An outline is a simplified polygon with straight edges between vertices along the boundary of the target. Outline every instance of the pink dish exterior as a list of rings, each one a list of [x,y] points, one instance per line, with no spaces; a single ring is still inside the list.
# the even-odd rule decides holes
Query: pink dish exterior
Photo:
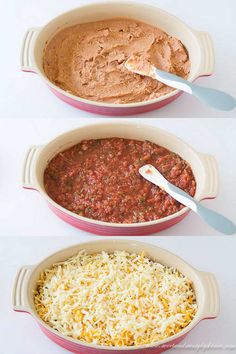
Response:
[[[212,74],[214,70],[214,51],[212,42],[208,33],[196,31],[191,28],[174,16],[154,6],[128,1],[115,1],[113,2],[104,2],[83,6],[65,13],[55,18],[46,25],[40,28],[33,28],[29,29],[25,36],[22,47],[21,56],[21,69],[24,71],[37,73],[46,83],[49,88],[58,98],[75,107],[96,114],[114,116],[125,116],[143,113],[160,108],[170,103],[180,96],[181,92],[176,90],[166,95],[153,100],[127,104],[111,104],[92,101],[75,96],[61,89],[48,80],[44,72],[42,64],[43,51],[46,43],[58,30],[76,23],[90,22],[115,17],[130,17],[159,27],[172,36],[179,38],[185,46],[189,54],[191,65],[189,80],[191,82],[202,76],[208,76]]]
[[[86,347],[82,345],[75,343],[71,343],[70,341],[60,337],[54,333],[53,333],[47,329],[43,326],[39,324],[40,327],[42,331],[47,337],[58,345],[69,351],[73,353],[84,354],[98,354],[98,351],[96,348]],[[158,354],[170,349],[182,341],[186,336],[186,334],[185,334],[171,341],[170,341],[166,344],[161,345],[157,347],[153,347],[146,349],[137,349],[135,350],[135,354],[146,354],[147,352],[151,354]],[[104,349],[100,349],[99,354],[121,354],[121,350],[112,349],[110,350]],[[123,351],[123,353],[127,353],[127,351]]]
[[[114,239],[106,238],[102,240],[89,242],[64,249],[51,255],[35,266],[25,266],[20,269],[16,277],[12,296],[13,308],[15,311],[28,313],[32,315],[39,325],[43,333],[51,340],[60,346],[74,353],[89,354],[125,354],[128,352],[134,352],[138,354],[153,353],[160,353],[171,348],[183,340],[186,336],[201,320],[210,319],[217,317],[219,313],[219,290],[214,275],[210,273],[198,271],[183,260],[170,252],[154,245],[130,240]],[[192,280],[196,294],[198,307],[198,311],[195,317],[190,324],[181,331],[173,336],[158,342],[147,345],[131,347],[118,347],[102,346],[94,344],[82,342],[63,335],[46,324],[37,314],[34,306],[33,293],[41,272],[54,264],[70,257],[83,249],[89,253],[105,251],[112,252],[118,249],[130,252],[141,253],[143,250],[150,258],[158,260],[158,262],[177,269]]]
[[[92,113],[109,116],[123,116],[139,114],[144,113],[158,109],[170,103],[179,97],[183,92],[178,92],[173,96],[163,100],[159,102],[151,103],[146,105],[130,107],[121,107],[121,105],[118,107],[97,106],[94,104],[92,105],[78,100],[68,96],[60,92],[54,88],[50,87],[51,91],[60,99],[65,102],[79,109]]]
[[[140,223],[126,224],[121,224],[104,222],[83,217],[69,211],[54,202],[45,192],[43,180],[44,171],[49,160],[56,154],[75,144],[84,139],[94,139],[112,137],[117,137],[134,139],[139,140],[148,140],[158,144],[178,154],[189,163],[193,171],[197,184],[197,188],[195,196],[196,200],[211,199],[216,197],[218,190],[218,173],[215,159],[211,156],[198,153],[177,137],[155,127],[144,124],[138,124],[126,122],[118,123],[108,123],[92,124],[70,131],[59,136],[44,146],[34,146],[30,148],[25,160],[23,174],[23,187],[27,189],[35,189],[45,198],[51,210],[60,218],[71,225],[85,231],[100,235],[112,236],[133,235],[146,235],[160,231],[170,227],[181,221],[188,213],[189,209],[185,207],[178,212],[167,217],[153,221]]]
[[[131,228],[129,227],[121,227],[117,226],[113,227],[114,226],[101,225],[93,222],[92,220],[88,222],[83,220],[79,220],[71,215],[69,215],[53,205],[49,203],[48,204],[51,210],[60,218],[67,223],[75,227],[80,229],[97,235],[110,236],[143,236],[155,233],[171,227],[178,223],[187,216],[189,211],[186,211],[185,213],[170,220],[164,221],[158,224],[145,225],[141,226],[138,225]]]

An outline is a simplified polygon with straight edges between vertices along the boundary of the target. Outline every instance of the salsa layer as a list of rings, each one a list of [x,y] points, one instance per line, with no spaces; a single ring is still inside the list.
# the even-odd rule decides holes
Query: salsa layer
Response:
[[[147,181],[138,173],[139,168],[145,164],[152,164],[171,182],[192,196],[194,196],[196,189],[196,182],[189,164],[178,155],[158,145],[148,141],[141,141],[119,138],[104,138],[106,139],[85,140],[58,154],[49,162],[44,174],[44,183],[46,191],[53,200],[63,207],[79,215],[92,219],[115,223],[137,223],[159,219],[175,213],[182,209],[182,205],[158,187]]]

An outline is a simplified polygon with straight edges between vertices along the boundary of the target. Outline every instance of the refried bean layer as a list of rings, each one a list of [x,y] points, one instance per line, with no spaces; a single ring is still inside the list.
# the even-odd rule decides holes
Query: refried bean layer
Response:
[[[43,67],[46,75],[50,81],[64,90],[82,98],[101,102],[122,104],[150,100],[169,93],[174,89],[154,79],[129,72],[125,67],[125,62],[131,55],[138,55],[158,68],[175,74],[184,78],[188,77],[190,70],[190,62],[187,51],[181,41],[169,35],[158,28],[136,20],[120,18],[75,25],[61,30],[45,45],[43,60]]]
[[[58,154],[49,162],[44,174],[44,183],[47,194],[57,203],[63,207],[79,215],[92,219],[115,223],[136,223],[159,219],[177,212],[184,207],[160,188],[145,180],[139,173],[139,168],[145,164],[152,164],[172,183],[194,197],[196,186],[196,182],[189,164],[178,155],[158,145],[148,141],[141,141],[118,138],[105,138],[107,139],[85,140]]]

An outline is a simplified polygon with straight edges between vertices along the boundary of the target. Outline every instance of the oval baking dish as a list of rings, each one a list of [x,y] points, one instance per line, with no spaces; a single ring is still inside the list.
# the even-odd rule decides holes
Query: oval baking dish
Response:
[[[43,79],[55,95],[64,101],[78,108],[98,114],[118,116],[135,114],[150,111],[161,107],[171,102],[179,96],[182,92],[175,90],[170,93],[155,99],[148,101],[124,104],[112,104],[88,100],[73,95],[50,82],[44,73],[42,59],[45,45],[55,33],[62,29],[76,24],[96,21],[119,17],[125,17],[135,19],[160,28],[170,35],[179,39],[187,49],[191,63],[191,69],[189,77],[189,81],[193,81],[201,76],[212,75],[214,68],[214,52],[212,43],[208,33],[196,31],[191,28],[174,16],[154,6],[126,1],[114,1],[93,4],[80,7],[65,13],[55,18],[46,25],[40,28],[33,28],[29,29],[24,38],[21,54],[21,70],[37,73]]]
[[[152,353],[159,353],[172,347],[184,339],[187,334],[202,320],[217,317],[219,310],[219,290],[214,275],[210,273],[198,271],[181,259],[168,251],[150,244],[127,240],[108,239],[104,240],[94,241],[70,247],[53,254],[35,266],[26,266],[22,267],[16,276],[13,293],[13,309],[16,311],[30,313],[38,323],[42,331],[53,341],[64,348],[75,353],[113,353],[115,352],[124,353],[128,350],[141,354],[147,350]],[[179,333],[161,341],[146,345],[129,347],[125,346],[121,347],[103,346],[84,342],[84,341],[75,340],[67,336],[61,334],[49,326],[40,318],[36,312],[33,299],[34,291],[41,272],[49,268],[55,263],[66,260],[81,250],[85,250],[87,253],[102,252],[100,251],[113,252],[116,250],[122,250],[133,253],[140,254],[143,250],[146,255],[164,265],[176,268],[178,270],[192,281],[196,297],[198,308],[197,312],[192,322]]]
[[[176,153],[189,163],[192,169],[197,184],[196,189],[195,198],[198,200],[215,198],[218,190],[218,175],[216,161],[212,156],[199,153],[195,151],[188,145],[174,135],[149,125],[124,122],[125,123],[104,123],[88,125],[65,133],[59,136],[44,146],[34,146],[29,149],[25,160],[23,172],[23,187],[25,188],[38,190],[46,200],[49,206],[54,213],[68,223],[76,227],[92,233],[103,235],[144,235],[160,231],[169,227],[182,220],[187,214],[189,210],[186,206],[176,213],[160,219],[152,221],[128,224],[110,223],[87,218],[74,213],[62,207],[51,199],[46,192],[44,186],[44,171],[49,161],[58,153],[76,144],[85,139],[95,139],[116,137],[121,138],[134,139],[143,141],[148,140],[164,147]]]

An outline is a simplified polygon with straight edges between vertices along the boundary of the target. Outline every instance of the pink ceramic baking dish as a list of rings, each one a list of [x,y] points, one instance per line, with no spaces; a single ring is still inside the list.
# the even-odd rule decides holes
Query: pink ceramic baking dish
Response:
[[[150,101],[126,104],[111,104],[92,101],[75,96],[61,89],[49,81],[44,72],[42,65],[42,59],[45,43],[58,31],[64,28],[75,24],[107,19],[117,17],[127,17],[139,20],[158,27],[165,31],[170,35],[176,37],[182,41],[188,51],[191,63],[191,70],[189,78],[191,82],[201,76],[212,75],[214,68],[214,52],[212,42],[208,33],[196,31],[191,28],[174,16],[154,6],[128,1],[108,1],[79,7],[55,18],[46,25],[42,27],[29,29],[26,34],[23,43],[21,55],[21,70],[37,73],[46,83],[55,95],[67,103],[84,110],[99,114],[117,116],[129,115],[147,112],[161,107],[171,102],[179,96],[180,92],[176,90],[166,95]]]
[[[126,351],[134,352],[140,354],[147,353],[160,353],[165,350],[169,349],[184,339],[187,334],[202,320],[217,317],[219,310],[219,290],[214,275],[210,273],[198,271],[181,259],[168,251],[150,244],[127,240],[108,239],[104,240],[94,241],[73,246],[62,250],[50,256],[35,266],[26,266],[22,267],[16,276],[13,293],[13,309],[16,311],[30,313],[38,323],[42,331],[53,341],[64,348],[74,353],[99,354],[126,353]],[[140,254],[143,250],[152,259],[156,260],[162,264],[167,266],[171,266],[177,269],[192,281],[196,295],[198,308],[197,314],[191,323],[179,333],[173,336],[161,341],[147,345],[130,347],[120,347],[102,346],[94,344],[89,344],[63,335],[49,326],[40,319],[35,310],[33,298],[33,293],[36,287],[36,283],[39,278],[41,272],[51,267],[54,263],[63,261],[79,252],[79,250],[85,250],[89,253],[99,252],[103,251],[110,252],[117,250],[123,250]]]
[[[111,223],[95,220],[80,216],[62,207],[53,201],[45,192],[43,179],[44,175],[44,171],[49,161],[58,153],[76,144],[85,139],[94,139],[116,137],[140,140],[148,140],[158,144],[178,154],[189,163],[193,171],[197,184],[195,198],[198,200],[215,198],[218,190],[218,175],[216,161],[212,156],[199,153],[194,150],[187,144],[175,136],[167,132],[150,125],[126,122],[120,123],[104,123],[88,125],[82,127],[65,133],[59,136],[44,146],[33,146],[29,149],[24,163],[23,174],[23,187],[37,190],[46,200],[52,211],[63,220],[76,227],[92,233],[103,235],[145,235],[160,231],[169,227],[179,222],[186,216],[189,211],[187,207],[172,215],[153,221],[140,223],[126,224]]]

